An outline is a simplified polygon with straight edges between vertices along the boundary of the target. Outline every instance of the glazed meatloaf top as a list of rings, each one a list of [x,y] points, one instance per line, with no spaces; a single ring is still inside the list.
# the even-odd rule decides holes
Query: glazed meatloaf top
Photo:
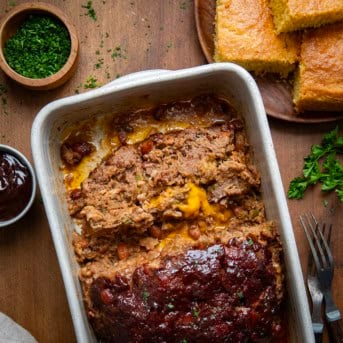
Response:
[[[186,253],[165,259],[157,269],[144,265],[137,268],[130,279],[118,275],[112,279],[102,277],[95,280],[90,287],[91,313],[91,322],[99,334],[100,340],[118,342],[237,342],[258,341],[267,337],[282,338],[283,329],[279,315],[280,307],[280,292],[277,288],[272,252],[264,245],[247,241],[240,242],[234,239],[225,244],[216,244],[203,249],[190,249]]]
[[[284,293],[281,248],[274,222],[266,220],[263,201],[260,192],[260,177],[253,162],[243,123],[230,105],[214,97],[207,97],[161,106],[151,111],[114,117],[108,131],[116,136],[110,140],[118,143],[89,174],[78,187],[68,188],[68,200],[70,213],[82,230],[74,233],[74,248],[80,267],[80,277],[88,316],[98,338],[103,342],[242,342],[281,341],[285,335],[285,325],[283,317]],[[76,140],[65,141],[61,148],[62,158],[70,171],[76,171],[85,159],[98,153],[96,146],[91,139]]]

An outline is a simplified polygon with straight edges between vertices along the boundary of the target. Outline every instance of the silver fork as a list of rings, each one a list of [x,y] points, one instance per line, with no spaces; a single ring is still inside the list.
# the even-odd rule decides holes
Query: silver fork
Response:
[[[315,267],[320,290],[323,294],[325,301],[325,315],[329,330],[329,333],[331,337],[331,342],[343,342],[343,333],[341,321],[341,315],[339,310],[333,300],[331,289],[334,271],[334,261],[328,242],[324,236],[326,224],[322,224],[322,229],[312,213],[311,216],[305,215],[300,217],[301,222],[309,243]],[[331,235],[332,225],[330,225],[328,232],[328,240],[331,240]],[[317,340],[315,325],[314,326],[314,331],[316,339]]]
[[[316,275],[316,270],[314,264],[313,256],[311,250],[308,257],[307,283],[308,289],[311,297],[312,305],[312,312],[311,316],[312,320],[312,325],[316,343],[321,343],[323,334],[324,325],[322,317],[322,312],[323,294],[320,289],[319,281]],[[304,218],[300,215],[300,220],[304,228],[306,228],[304,222]]]
[[[313,258],[310,252],[310,255],[308,261],[307,283],[312,302],[312,322],[313,330],[315,337],[315,343],[321,343],[323,334],[324,325],[322,317],[322,313],[323,293],[321,292],[319,282],[316,275],[316,271],[313,262]]]

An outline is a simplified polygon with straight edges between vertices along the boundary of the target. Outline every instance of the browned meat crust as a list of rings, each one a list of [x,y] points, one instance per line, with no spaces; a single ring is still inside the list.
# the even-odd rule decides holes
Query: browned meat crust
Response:
[[[280,292],[273,263],[280,258],[278,248],[272,252],[269,248],[257,242],[233,239],[226,245],[221,244],[213,245],[205,249],[193,249],[174,257],[165,259],[158,268],[152,268],[147,265],[140,266],[134,272],[130,280],[118,274],[114,279],[98,278],[93,281],[90,290],[90,296],[93,305],[91,320],[101,340],[105,342],[251,342],[259,342],[264,338],[281,338],[284,334],[284,329],[281,324],[280,309],[282,304]]]
[[[74,166],[80,163],[82,159],[86,156],[91,154],[95,149],[94,145],[90,143],[86,142],[80,142],[70,143],[66,142],[62,144],[61,149],[61,157],[65,164],[69,166]]]

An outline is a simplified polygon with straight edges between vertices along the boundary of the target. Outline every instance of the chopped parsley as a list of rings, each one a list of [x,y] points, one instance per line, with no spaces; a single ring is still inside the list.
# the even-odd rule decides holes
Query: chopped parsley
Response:
[[[198,318],[200,314],[199,308],[197,307],[193,307],[192,312],[194,317]]]
[[[188,5],[191,5],[192,1],[193,0],[188,0],[188,4],[187,1],[184,1],[180,2],[180,9],[182,10],[186,10],[188,7]]]
[[[248,246],[249,245],[253,245],[254,243],[254,241],[249,237],[247,241]]]
[[[183,1],[180,5],[180,9],[185,10],[187,7],[187,5],[185,1]]]
[[[168,309],[174,309],[175,306],[171,303],[169,303],[166,305]]]
[[[6,111],[7,103],[7,99],[6,95],[8,91],[5,85],[0,84],[0,93],[2,108],[2,112],[7,115],[9,113]]]
[[[68,30],[62,22],[55,18],[50,16],[37,14],[32,14],[27,17],[17,31],[6,43],[4,49],[5,58],[10,67],[20,74],[26,77],[35,79],[40,78],[44,78],[52,75],[59,71],[65,64],[70,54],[71,42]]]
[[[108,79],[112,78],[111,77],[110,73],[108,69],[110,67],[106,66],[105,71],[107,80]]]
[[[308,187],[317,183],[321,183],[321,188],[323,192],[335,190],[340,201],[343,202],[343,166],[337,158],[336,160],[336,154],[343,154],[343,136],[338,136],[338,126],[334,130],[324,135],[321,145],[312,145],[310,153],[307,157],[304,158],[303,175],[299,177],[294,178],[290,183],[288,191],[288,198],[293,199],[299,199],[303,198],[305,192]]]
[[[150,295],[150,293],[146,291],[145,290],[142,294],[142,298],[144,302],[145,300],[145,303],[148,299]]]
[[[82,87],[82,83],[81,83],[76,87],[75,92],[77,94],[81,93],[80,92],[80,88]]]
[[[244,293],[241,291],[237,293],[237,295],[240,301],[244,300]]]
[[[97,20],[96,12],[95,11],[93,7],[92,6],[92,1],[88,1],[86,5],[82,5],[81,7],[87,9],[87,12],[84,14],[88,16],[95,21]]]
[[[101,85],[97,83],[97,79],[94,76],[90,75],[86,80],[86,81],[83,86],[85,90],[86,89],[93,89],[101,86]]]
[[[122,46],[118,46],[113,49],[113,54],[112,52],[111,56],[114,62],[117,58],[127,59],[126,52],[120,47]]]
[[[94,69],[100,69],[104,63],[104,59],[103,58],[99,58],[97,62],[94,66]]]

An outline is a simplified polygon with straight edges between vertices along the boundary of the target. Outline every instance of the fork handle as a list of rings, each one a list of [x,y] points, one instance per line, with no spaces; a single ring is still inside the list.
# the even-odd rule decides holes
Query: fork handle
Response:
[[[343,335],[342,320],[338,320],[338,321],[327,322],[328,326],[328,330],[330,338],[330,342],[335,343],[343,343]]]

